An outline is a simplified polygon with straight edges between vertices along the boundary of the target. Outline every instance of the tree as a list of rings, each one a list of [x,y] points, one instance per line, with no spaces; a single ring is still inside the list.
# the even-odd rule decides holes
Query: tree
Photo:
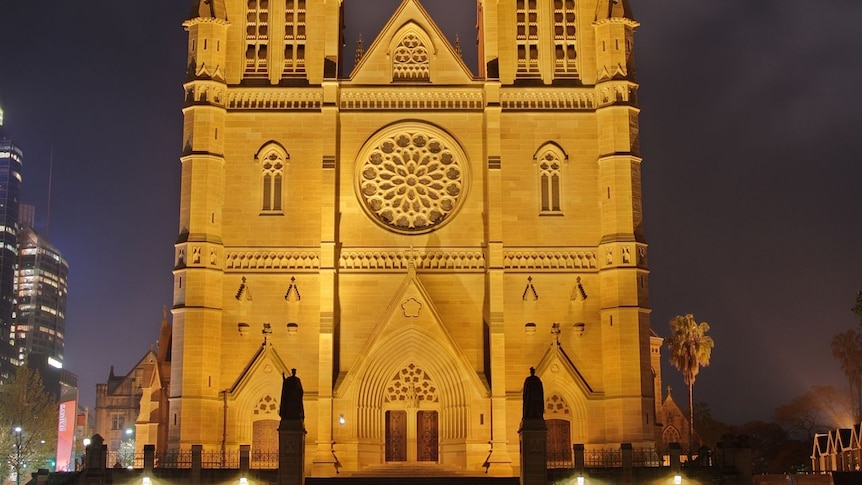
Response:
[[[735,430],[737,434],[745,436],[751,448],[753,472],[757,474],[769,473],[774,474],[796,472],[805,467],[810,460],[810,441],[792,439],[782,427],[775,423],[768,423],[760,421],[751,421],[740,426]]]
[[[702,445],[712,449],[716,449],[717,445],[721,440],[724,435],[732,431],[731,426],[718,420],[713,417],[711,409],[707,403],[703,402],[694,403],[694,429],[696,429]]]
[[[839,428],[847,427],[852,418],[851,404],[848,394],[833,386],[820,386],[816,385],[790,402],[775,408],[773,415],[773,420],[787,431],[790,437],[799,440],[804,440],[810,443],[816,433]]]
[[[692,450],[694,416],[693,395],[693,387],[701,366],[705,367],[709,365],[712,350],[714,346],[714,340],[705,334],[710,330],[709,324],[705,322],[697,323],[692,313],[684,316],[676,316],[670,322],[671,333],[667,340],[670,363],[682,373],[685,383],[689,389],[689,409],[690,413],[689,426],[689,456]]]
[[[862,334],[853,329],[851,329],[833,336],[831,343],[832,356],[839,362],[841,368],[848,380],[851,397],[853,401],[852,406],[855,421],[862,419]]]
[[[25,366],[20,366],[6,384],[0,386],[0,424],[3,428],[4,439],[0,439],[3,447],[0,451],[0,456],[9,457],[7,461],[11,466],[11,470],[7,469],[7,473],[14,470],[23,472],[27,469],[38,469],[53,459],[57,441],[58,405],[54,397],[45,391],[39,374]],[[20,427],[19,433],[13,430]]]
[[[855,303],[851,310],[860,320],[860,324],[862,324],[862,290],[858,291]]]

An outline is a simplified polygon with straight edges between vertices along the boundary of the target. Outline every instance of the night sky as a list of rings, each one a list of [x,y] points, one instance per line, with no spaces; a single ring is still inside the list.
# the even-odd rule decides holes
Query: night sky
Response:
[[[646,233],[650,248],[652,323],[659,335],[666,335],[671,317],[688,312],[710,323],[716,344],[711,365],[702,370],[695,387],[695,400],[709,403],[717,419],[732,423],[771,418],[772,409],[817,384],[846,384],[829,348],[831,336],[857,324],[849,309],[862,285],[862,160],[858,148],[862,133],[862,36],[857,34],[862,2],[843,0],[725,0],[721,1],[631,0],[640,27],[635,45],[640,95]],[[65,367],[78,374],[83,404],[93,405],[96,383],[106,381],[110,366],[126,374],[156,340],[163,306],[171,306],[173,244],[177,236],[182,112],[186,35],[181,25],[189,9],[187,0],[127,3],[91,0],[70,2],[8,1],[0,3],[0,104],[5,108],[6,130],[25,153],[23,202],[37,205],[37,225],[70,262]],[[466,62],[475,70],[475,3],[468,0],[425,0],[424,4],[452,41],[459,34]],[[345,59],[352,63],[356,37],[362,33],[367,48],[400,1],[347,0]],[[673,386],[676,402],[686,403],[686,393],[678,372],[665,363],[665,382]],[[47,222],[49,165],[53,148],[53,177],[49,228]]]

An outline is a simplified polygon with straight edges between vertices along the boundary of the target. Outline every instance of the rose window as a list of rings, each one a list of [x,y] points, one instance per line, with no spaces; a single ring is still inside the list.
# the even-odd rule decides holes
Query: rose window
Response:
[[[412,233],[426,232],[437,228],[452,215],[457,208],[465,189],[464,169],[457,153],[443,137],[416,130],[409,132],[402,131],[380,138],[365,150],[359,169],[359,195],[370,215],[386,227],[400,231]]]

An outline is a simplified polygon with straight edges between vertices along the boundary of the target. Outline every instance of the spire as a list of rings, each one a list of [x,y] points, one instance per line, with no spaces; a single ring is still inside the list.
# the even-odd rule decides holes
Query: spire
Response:
[[[227,18],[224,0],[193,0],[191,12],[189,16],[189,20],[197,18],[212,18],[226,21]]]
[[[359,64],[364,54],[363,40],[360,32],[357,42],[357,48],[356,46],[354,65]]]

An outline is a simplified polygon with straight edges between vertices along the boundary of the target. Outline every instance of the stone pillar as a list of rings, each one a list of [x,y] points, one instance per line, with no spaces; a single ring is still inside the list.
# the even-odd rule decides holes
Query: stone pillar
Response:
[[[547,429],[544,419],[540,418],[529,418],[522,420],[522,425],[519,431],[520,443],[521,485],[547,485],[547,464],[546,451]]]
[[[585,468],[585,448],[584,444],[574,444],[574,469],[579,475],[583,475]]]
[[[278,485],[304,485],[304,477],[305,431],[302,419],[282,419],[278,428],[279,438],[279,460]]]
[[[681,444],[677,442],[673,442],[668,444],[669,454],[669,464],[671,472],[675,474],[679,474],[681,469]]]
[[[153,474],[155,459],[155,445],[151,444],[146,444],[143,448],[144,455],[143,470],[143,476],[146,477],[152,478]]]
[[[99,484],[104,483],[109,480],[107,470],[107,445],[104,444],[104,440],[98,433],[91,438],[91,443],[85,448],[84,471],[79,475],[78,484]]]
[[[621,453],[624,482],[626,483],[633,483],[633,448],[631,443],[621,443]]]
[[[240,477],[243,478],[247,478],[249,473],[250,467],[250,445],[240,445],[239,459]]]
[[[198,444],[191,446],[191,484],[197,485],[201,483],[202,457],[202,445]]]

